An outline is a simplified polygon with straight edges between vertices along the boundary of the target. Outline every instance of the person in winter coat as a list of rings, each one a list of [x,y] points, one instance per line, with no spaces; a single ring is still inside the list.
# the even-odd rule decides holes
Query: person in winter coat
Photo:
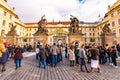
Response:
[[[80,58],[80,68],[83,73],[84,71],[82,67],[84,65],[87,72],[89,72],[87,68],[85,59],[87,59],[87,57],[84,47],[84,45],[82,45],[80,51],[79,50]]]
[[[16,46],[17,45],[12,45],[10,55],[10,59],[13,59],[15,53],[14,53]]]
[[[115,46],[110,47],[112,48],[111,54],[112,60],[113,63],[115,68],[118,68],[116,59],[117,57],[117,52],[115,48]]]
[[[75,59],[76,63],[76,66],[79,66],[79,56],[80,58],[79,49],[80,51],[78,44],[75,48],[74,54],[75,52],[75,57],[76,61]]]
[[[40,49],[39,56],[40,60],[39,61],[39,69],[42,65],[43,62],[44,65],[44,69],[46,69],[46,61],[47,53],[44,47],[42,46]]]
[[[2,55],[6,50],[6,49],[3,43],[3,40],[0,36],[0,57],[2,57]]]
[[[120,44],[117,44],[116,46],[118,54],[119,57],[120,55]]]
[[[54,43],[51,49],[52,57],[52,68],[54,65],[54,68],[57,64],[57,60],[58,48],[55,43]]]
[[[19,46],[17,46],[15,50],[15,54],[14,57],[16,68],[15,69],[17,69],[19,67],[21,67],[21,61],[23,58],[23,54],[22,56],[23,50],[24,49]]]
[[[40,48],[37,44],[36,51],[36,60],[38,60],[39,54],[39,48]]]
[[[66,43],[65,50],[65,58],[68,58],[68,48]]]
[[[62,45],[58,45],[58,53],[57,60],[58,62],[62,61]]]
[[[100,46],[99,51],[100,55],[99,56],[99,60],[100,64],[105,64],[107,60],[106,59],[106,53],[107,55],[106,50],[103,46]]]
[[[24,52],[28,51],[27,50],[27,48],[25,44],[23,47]]]
[[[74,66],[75,58],[74,50],[74,46],[72,44],[70,47],[69,54],[70,66]]]
[[[5,53],[4,52],[1,58],[0,59],[0,64],[2,64],[2,72],[6,71],[5,67],[7,60],[8,62],[9,55],[9,51],[7,49]]]
[[[99,60],[98,61],[99,57],[98,59],[99,55],[99,52],[96,46],[94,45],[96,44],[93,44],[91,50],[91,68],[90,73],[93,72],[93,68],[97,68],[98,69],[98,73],[100,73],[100,69]]]

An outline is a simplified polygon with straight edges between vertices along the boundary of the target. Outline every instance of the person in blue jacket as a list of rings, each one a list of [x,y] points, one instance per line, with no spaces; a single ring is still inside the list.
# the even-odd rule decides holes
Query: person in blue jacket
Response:
[[[4,52],[1,58],[0,56],[0,63],[2,66],[2,72],[6,71],[5,66],[6,66],[6,62],[7,62],[9,57],[9,53],[8,48],[5,53]]]

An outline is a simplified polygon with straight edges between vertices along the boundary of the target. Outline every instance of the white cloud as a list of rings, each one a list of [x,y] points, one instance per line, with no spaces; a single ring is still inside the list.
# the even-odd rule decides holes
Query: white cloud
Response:
[[[117,0],[86,0],[83,5],[78,1],[80,0],[8,0],[8,3],[12,6],[14,6],[18,15],[21,20],[21,21],[26,22],[35,22],[39,21],[42,15],[45,14],[47,21],[52,21],[54,19],[55,21],[59,21],[60,19],[60,21],[65,20],[63,21],[67,20],[68,21],[70,17],[70,13],[71,14],[75,16],[79,18],[78,19],[81,21],[93,22],[97,20],[98,20],[98,15],[101,14],[102,18],[107,11],[107,6],[112,4]]]

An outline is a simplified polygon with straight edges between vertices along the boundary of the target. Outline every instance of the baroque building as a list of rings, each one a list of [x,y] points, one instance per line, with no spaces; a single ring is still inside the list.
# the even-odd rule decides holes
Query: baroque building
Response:
[[[105,15],[103,20],[99,22],[96,26],[97,32],[96,30],[96,35],[97,35],[99,39],[100,37],[101,32],[102,34],[102,29],[104,26],[104,25],[108,23],[109,24],[111,25],[109,27],[114,34],[115,32],[115,36],[114,40],[115,44],[120,43],[120,0],[117,0],[112,6],[108,6],[108,11]]]
[[[53,43],[58,41],[61,40],[63,41],[61,42],[68,44],[69,42],[68,36],[69,34],[70,21],[65,21],[67,22],[63,21],[65,22],[47,22],[46,28],[49,36],[48,41],[49,43],[47,44],[53,44]],[[80,29],[82,26],[82,33],[84,34],[83,36],[83,40],[84,44],[88,45],[89,44],[95,43],[100,45],[101,43],[101,38],[96,35],[97,31],[96,26],[98,24],[97,22],[93,23],[90,23],[80,22],[79,27]],[[34,43],[30,43],[32,42],[30,41],[34,39],[33,36],[34,38],[33,34],[37,31],[38,27],[38,24],[36,23],[25,23],[27,31],[26,34],[26,38],[28,39],[28,43],[32,44]],[[60,37],[61,34],[61,39]]]
[[[13,25],[17,26],[16,27],[17,33],[19,36],[18,38],[23,37],[25,34],[25,25],[19,20],[18,16],[15,11],[15,8],[12,8],[8,5],[7,0],[0,0],[0,36],[4,38],[4,41],[6,41],[6,35],[10,30]]]
[[[120,0],[116,0],[118,1],[111,6],[108,6],[108,11],[105,15],[103,19],[99,22],[89,23],[80,21],[79,26],[82,30],[83,36],[83,43],[87,45],[89,44],[96,43],[97,45],[101,45],[102,43],[101,35],[103,31],[102,30],[105,25],[109,23],[110,25],[109,27],[114,34],[115,32],[115,39],[114,37],[115,44],[120,43]],[[4,39],[5,42],[6,40],[6,35],[10,30],[13,25],[17,26],[16,27],[17,35],[18,35],[17,40],[16,38],[18,44],[24,44],[26,43],[34,45],[32,44],[36,43],[34,41],[34,34],[38,29],[38,22],[34,22],[22,23],[19,19],[18,15],[16,14],[15,9],[10,7],[7,2],[7,0],[1,0],[0,3],[0,24],[0,37],[1,35]],[[69,44],[69,37],[68,39],[69,33],[70,21],[61,21],[57,22],[47,22],[45,27],[47,31],[48,35],[48,44],[53,44],[54,42],[58,43],[57,42],[61,43],[60,42],[64,43]]]

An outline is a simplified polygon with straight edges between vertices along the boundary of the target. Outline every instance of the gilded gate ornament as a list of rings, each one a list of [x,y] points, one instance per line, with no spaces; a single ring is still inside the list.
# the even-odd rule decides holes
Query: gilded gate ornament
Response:
[[[58,28],[53,31],[48,34],[68,34],[68,32],[63,30],[62,28]]]

